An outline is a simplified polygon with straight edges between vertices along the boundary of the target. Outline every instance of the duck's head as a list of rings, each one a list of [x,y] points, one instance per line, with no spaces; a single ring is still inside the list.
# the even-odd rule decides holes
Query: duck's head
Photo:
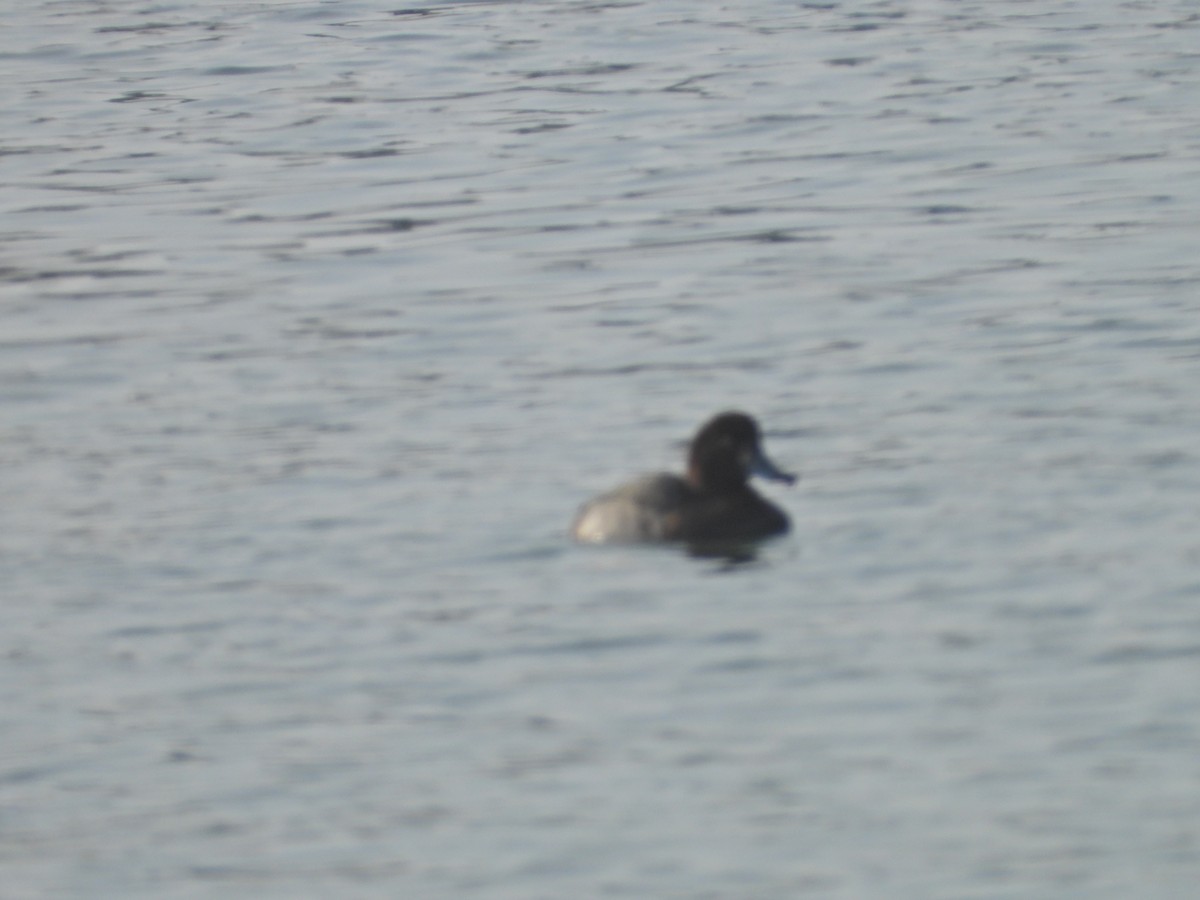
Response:
[[[690,444],[687,473],[688,481],[696,488],[709,491],[736,489],[744,486],[752,475],[792,485],[797,477],[780,469],[763,453],[758,423],[745,413],[731,411],[719,414],[702,426]]]

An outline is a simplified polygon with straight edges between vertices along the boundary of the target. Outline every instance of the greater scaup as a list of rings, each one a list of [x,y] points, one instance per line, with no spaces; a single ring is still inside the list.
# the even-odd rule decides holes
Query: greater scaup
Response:
[[[780,470],[762,453],[758,423],[743,412],[725,412],[714,417],[697,432],[690,445],[686,475],[682,477],[667,473],[646,475],[587,502],[579,511],[570,532],[577,541],[596,543],[679,541],[692,544],[718,542],[754,541],[784,533],[790,528],[787,516],[746,484],[751,474],[791,485],[796,477]]]

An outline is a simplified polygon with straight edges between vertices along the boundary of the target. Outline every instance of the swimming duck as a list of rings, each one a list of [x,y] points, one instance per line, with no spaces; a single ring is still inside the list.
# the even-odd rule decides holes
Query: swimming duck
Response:
[[[581,508],[570,530],[577,541],[595,543],[680,541],[690,543],[754,541],[787,532],[790,523],[785,513],[755,492],[747,483],[751,474],[792,485],[796,477],[777,468],[762,452],[759,425],[750,415],[731,411],[716,415],[699,429],[689,447],[687,471],[683,477],[668,473],[648,474],[592,499]]]

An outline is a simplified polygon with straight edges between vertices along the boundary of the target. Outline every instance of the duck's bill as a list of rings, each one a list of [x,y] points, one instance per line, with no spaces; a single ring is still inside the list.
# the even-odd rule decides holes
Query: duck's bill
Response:
[[[751,456],[750,469],[751,474],[768,480],[780,482],[790,485],[797,481],[797,476],[779,469],[775,464],[760,451]]]

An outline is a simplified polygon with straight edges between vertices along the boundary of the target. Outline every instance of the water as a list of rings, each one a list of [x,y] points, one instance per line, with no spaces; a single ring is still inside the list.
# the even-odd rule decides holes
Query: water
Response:
[[[1200,3],[1155,3],[452,3],[420,8],[363,3],[39,2],[8,14],[1,37],[0,238],[0,654],[0,863],[4,897],[845,898],[1191,898],[1200,872],[1200,578],[1197,574],[1200,171]],[[741,406],[763,419],[770,454],[804,480],[770,496],[793,514],[795,533],[743,566],[661,550],[573,548],[564,531],[579,501],[638,471],[679,466],[682,443],[706,415]]]

